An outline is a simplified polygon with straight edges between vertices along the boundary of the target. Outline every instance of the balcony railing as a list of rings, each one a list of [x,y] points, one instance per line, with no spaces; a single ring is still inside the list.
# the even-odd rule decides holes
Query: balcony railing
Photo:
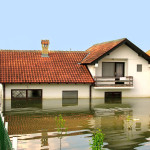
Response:
[[[107,77],[95,76],[94,78],[95,82],[95,86],[98,87],[133,87],[133,76],[118,77]]]

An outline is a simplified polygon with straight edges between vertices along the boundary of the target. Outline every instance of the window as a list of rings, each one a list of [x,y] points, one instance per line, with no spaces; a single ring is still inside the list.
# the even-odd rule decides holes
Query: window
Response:
[[[42,96],[42,91],[40,90],[28,90],[28,98],[38,98]]]
[[[62,106],[76,105],[78,105],[78,91],[63,91],[62,94]]]
[[[120,92],[105,92],[105,103],[121,103],[122,93]]]
[[[42,108],[42,89],[12,89],[11,92],[11,108],[24,108],[31,107]]]
[[[137,72],[142,72],[142,64],[137,64]]]
[[[26,98],[26,90],[12,90],[12,98]]]
[[[102,65],[102,73],[103,77],[114,77],[115,75],[115,63],[111,62],[104,62]]]
[[[40,89],[12,89],[11,92],[11,98],[14,99],[27,99],[38,98],[42,98],[42,90]]]
[[[105,77],[123,77],[124,75],[124,62],[103,62],[102,65],[102,76]]]

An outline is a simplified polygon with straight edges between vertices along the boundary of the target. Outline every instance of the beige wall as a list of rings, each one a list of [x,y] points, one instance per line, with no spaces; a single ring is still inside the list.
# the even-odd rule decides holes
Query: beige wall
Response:
[[[97,75],[94,73],[96,73],[95,69],[96,71],[95,65],[88,65],[88,68],[90,72],[93,77]]]
[[[78,97],[81,98],[89,98],[89,84],[6,84],[5,89],[6,94],[4,95],[6,95],[6,99],[11,99],[11,89],[42,89],[43,91],[43,97],[44,99],[57,98],[62,98],[62,91],[68,90],[66,91],[73,90],[78,90]]]
[[[109,91],[113,92],[114,91],[121,91],[123,97],[150,97],[150,85],[149,87],[150,81],[150,68],[147,61],[141,57],[135,52],[132,49],[125,45],[122,45],[111,53],[102,59],[98,62],[98,66],[97,68],[93,65],[89,67],[91,68],[89,69],[93,71],[94,69],[91,69],[92,67],[95,68],[95,70],[95,72],[91,72],[92,76],[94,74],[97,76],[102,76],[102,62],[124,62],[125,64],[125,76],[133,76],[134,83],[134,89],[123,89],[119,90],[115,89],[111,90],[94,89],[93,87],[92,92],[92,98],[95,98],[104,97],[104,92]],[[142,72],[137,72],[137,64],[142,64]]]

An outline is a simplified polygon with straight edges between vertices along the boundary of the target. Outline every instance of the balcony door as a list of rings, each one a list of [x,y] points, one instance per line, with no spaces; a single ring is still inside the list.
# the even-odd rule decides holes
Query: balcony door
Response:
[[[124,75],[124,63],[122,62],[116,62],[115,65],[115,77],[123,77]]]
[[[124,62],[103,62],[102,65],[102,76],[105,77],[123,77],[124,75]]]

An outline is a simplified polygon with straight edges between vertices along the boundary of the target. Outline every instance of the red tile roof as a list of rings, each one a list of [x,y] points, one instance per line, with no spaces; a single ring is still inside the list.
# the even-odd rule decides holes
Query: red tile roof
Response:
[[[117,40],[101,43],[97,44],[96,44],[91,47],[85,51],[89,53],[81,63],[84,64],[89,64],[93,62],[93,61],[97,59],[101,56],[104,55],[104,54],[112,49],[125,40],[127,39],[125,38]]]
[[[67,52],[53,51],[49,52],[49,57],[41,57],[41,51],[25,51],[5,50],[1,50],[0,53],[0,82],[3,83],[93,83],[94,81],[86,66],[85,65],[81,65],[79,64],[87,54],[87,52]]]
[[[146,54],[150,56],[150,51],[149,49],[146,53]]]

